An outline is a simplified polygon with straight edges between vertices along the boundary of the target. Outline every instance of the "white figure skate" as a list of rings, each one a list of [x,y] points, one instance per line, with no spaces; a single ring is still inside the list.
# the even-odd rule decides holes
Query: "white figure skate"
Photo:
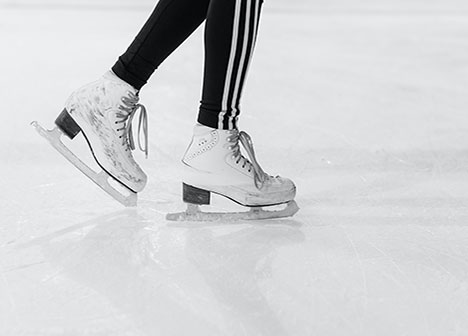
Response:
[[[137,193],[143,189],[148,179],[134,159],[131,152],[135,147],[132,131],[132,120],[139,109],[140,117],[138,127],[138,145],[147,155],[148,151],[147,128],[147,117],[145,108],[138,103],[138,91],[109,71],[102,78],[75,91],[68,100],[64,109],[55,121],[56,127],[51,130],[44,129],[36,122],[31,123],[40,134],[44,137],[66,158],[81,171],[111,196],[125,206],[135,206],[137,201]],[[71,140],[80,132],[82,132],[90,148],[95,160],[102,170],[101,172],[95,172],[78,158],[60,141],[63,134],[67,135]],[[125,188],[123,193],[109,183],[109,178],[116,180]],[[144,143],[144,148],[140,140],[140,133],[143,129]]]
[[[183,184],[183,201],[188,204],[186,212],[169,214],[165,217],[169,220],[185,220],[202,221],[225,220],[262,219],[293,216],[299,209],[294,199],[297,188],[291,180],[277,176],[270,176],[265,173],[257,162],[250,136],[244,132],[212,129],[201,125],[195,126],[193,139],[182,160],[187,170]],[[201,212],[198,206],[210,204],[211,192],[226,197],[239,204],[250,208],[249,212],[215,213]],[[280,204],[286,204],[285,209],[273,211],[261,208]],[[249,158],[249,160],[241,154],[239,142],[243,146]]]

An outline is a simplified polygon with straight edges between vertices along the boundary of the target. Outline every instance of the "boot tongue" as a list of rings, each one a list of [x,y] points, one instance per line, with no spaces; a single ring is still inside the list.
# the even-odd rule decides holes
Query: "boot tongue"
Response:
[[[122,106],[115,114],[115,122],[117,126],[116,130],[118,133],[120,138],[128,145],[131,150],[135,150],[136,148],[135,142],[133,134],[133,126],[132,126],[135,115],[139,110],[139,115],[137,132],[137,136],[138,148],[145,153],[146,159],[148,156],[148,126],[147,113],[146,109],[143,105],[139,104],[134,104],[131,110],[126,108],[122,110]],[[143,136],[143,140],[141,139]]]
[[[133,150],[136,149],[135,142],[133,138],[133,134],[132,123],[134,116],[138,110],[140,111],[138,124],[137,135],[138,145],[139,149],[145,153],[146,159],[148,156],[148,127],[147,112],[145,107],[140,104],[136,104],[136,108],[129,116],[126,127],[126,132],[128,136],[130,148]],[[143,138],[144,146],[142,146],[141,141],[141,134],[143,134]]]

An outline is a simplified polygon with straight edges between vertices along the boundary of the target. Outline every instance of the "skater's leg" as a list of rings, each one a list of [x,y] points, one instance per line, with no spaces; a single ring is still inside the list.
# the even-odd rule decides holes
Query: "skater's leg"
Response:
[[[209,127],[221,129],[235,129],[237,118],[240,112],[239,108],[240,100],[249,64],[252,56],[257,34],[258,26],[263,0],[211,0],[208,10],[205,32],[205,62],[203,90],[198,122]]]
[[[191,34],[200,24],[205,19],[209,0],[161,0],[131,45],[114,66],[111,72],[106,73],[102,78],[75,91],[67,101],[64,114],[67,118],[77,124],[78,129],[85,135],[98,164],[114,178],[133,191],[138,192],[144,188],[147,178],[145,174],[135,161],[131,152],[136,147],[133,139],[131,123],[137,111],[141,111],[139,124],[143,133],[144,145],[138,146],[147,153],[147,126],[146,110],[138,102],[139,98],[138,92],[161,62]]]
[[[240,110],[239,106],[244,84],[255,45],[263,0],[211,0],[207,16],[205,35],[205,67],[203,93],[198,119],[199,124],[195,126],[192,140],[182,160],[185,165],[183,196],[185,202],[191,204],[187,214],[192,218],[205,218],[197,215],[193,205],[209,205],[211,193],[222,195],[242,205],[251,207],[268,206],[286,203],[293,205],[279,213],[266,213],[254,212],[248,215],[235,215],[236,218],[267,218],[293,215],[298,210],[293,202],[296,192],[295,184],[289,179],[278,176],[273,177],[263,171],[256,158],[250,137],[237,129],[237,120]],[[246,154],[242,154],[241,147]]]
[[[96,161],[105,174],[116,180],[133,193],[143,190],[147,180],[147,176],[136,162],[132,154],[135,144],[132,134],[132,121],[139,110],[140,114],[138,133],[138,147],[148,154],[147,121],[145,108],[140,104],[138,92],[154,71],[206,18],[209,0],[161,0],[131,45],[109,72],[96,81],[88,84],[73,92],[56,122],[57,127],[72,139],[81,131],[84,135]],[[88,174],[90,169],[78,168],[108,192],[108,188],[103,185],[102,173]],[[140,145],[140,125],[143,135],[144,145]]]
[[[125,53],[121,56],[112,69],[115,74],[138,90],[144,85],[158,66],[204,21],[206,17],[209,0],[160,0],[149,18]]]

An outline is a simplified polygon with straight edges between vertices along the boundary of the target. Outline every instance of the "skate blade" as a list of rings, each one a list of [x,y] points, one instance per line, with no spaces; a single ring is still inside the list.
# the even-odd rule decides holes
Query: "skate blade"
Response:
[[[166,219],[170,221],[228,221],[228,222],[244,220],[259,220],[291,217],[298,212],[299,208],[296,202],[294,200],[287,203],[287,206],[281,210],[265,210],[261,208],[250,208],[250,210],[245,212],[202,212],[199,207],[199,205],[187,203],[187,211],[176,213],[170,213],[166,215]]]
[[[113,187],[109,184],[109,179],[114,180],[113,177],[103,170],[98,173],[93,170],[84,163],[77,157],[65,146],[61,140],[61,136],[65,134],[57,127],[55,127],[51,130],[44,129],[37,121],[33,121],[31,124],[41,136],[45,138],[53,147],[78,169],[109,195],[126,207],[133,207],[137,205],[137,194],[123,185],[121,185],[124,190],[128,191],[128,195],[125,195]]]

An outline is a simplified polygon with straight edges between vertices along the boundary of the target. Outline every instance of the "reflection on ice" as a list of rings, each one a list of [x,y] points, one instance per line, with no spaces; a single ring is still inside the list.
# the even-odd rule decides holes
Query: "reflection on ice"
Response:
[[[78,320],[97,320],[102,332],[111,332],[115,318],[119,325],[131,325],[147,334],[185,334],[189,333],[213,335],[225,334],[234,335],[244,332],[251,334],[283,335],[284,331],[275,311],[271,309],[262,289],[262,280],[272,278],[272,265],[279,248],[303,242],[305,236],[300,230],[300,225],[292,221],[272,222],[267,225],[216,225],[201,227],[160,226],[131,210],[126,210],[96,218],[17,246],[18,252],[23,254],[24,249],[38,248],[44,259],[54,270],[43,278],[42,282],[56,284],[58,290],[47,297],[48,305],[54,305],[63,298],[62,280],[75,283],[73,301],[86,301],[94,296],[111,304],[113,316],[103,316],[95,310],[81,312]],[[67,326],[70,321],[64,319],[63,332],[74,330],[78,325]],[[89,228],[85,234],[76,234],[85,228]],[[179,323],[182,315],[185,323]]]

